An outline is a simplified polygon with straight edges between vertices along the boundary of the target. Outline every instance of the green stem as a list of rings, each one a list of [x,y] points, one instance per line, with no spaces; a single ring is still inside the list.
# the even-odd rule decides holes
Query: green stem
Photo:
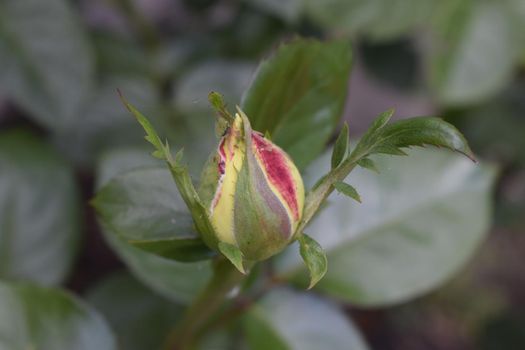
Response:
[[[219,329],[225,325],[230,324],[241,316],[266,294],[277,286],[285,283],[285,281],[276,279],[268,279],[262,288],[251,295],[247,297],[239,295],[232,306],[217,317],[211,322],[206,324],[201,330],[200,334],[206,334],[215,329]]]
[[[164,350],[190,350],[195,346],[196,336],[218,310],[225,301],[227,296],[242,280],[245,276],[238,271],[228,260],[222,258],[216,262],[213,277],[204,289],[193,301],[186,311],[183,317],[179,322],[177,326],[171,333],[165,343]]]
[[[359,154],[353,154],[345,160],[340,166],[330,171],[307,195],[305,201],[305,205],[303,217],[296,232],[301,233],[309,222],[317,212],[321,205],[332,192],[334,189],[333,184],[338,181],[343,181],[354,168],[357,164],[357,161],[363,157]]]

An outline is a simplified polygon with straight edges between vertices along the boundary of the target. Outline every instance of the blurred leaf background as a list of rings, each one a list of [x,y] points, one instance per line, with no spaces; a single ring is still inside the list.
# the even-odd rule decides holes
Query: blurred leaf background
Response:
[[[281,287],[262,298],[233,329],[217,329],[200,345],[225,347],[316,349],[315,344],[300,336],[311,333],[341,349],[350,342],[356,348],[395,350],[525,349],[525,275],[523,271],[525,241],[525,2],[521,0],[280,0],[76,0],[0,0],[0,329],[8,326],[14,297],[23,308],[40,298],[61,315],[83,315],[86,332],[98,332],[99,345],[85,343],[72,326],[69,339],[39,339],[48,348],[113,348],[109,328],[123,349],[158,349],[166,331],[177,321],[183,307],[210,276],[209,262],[188,264],[149,253],[129,244],[119,229],[156,221],[159,236],[169,224],[169,210],[177,210],[177,198],[166,171],[149,168],[163,166],[151,157],[138,127],[117,98],[117,88],[153,121],[174,147],[184,147],[192,175],[196,176],[215,143],[213,115],[206,98],[210,90],[222,92],[231,107],[241,103],[257,128],[269,130],[274,140],[289,151],[312,183],[329,162],[327,155],[314,160],[335,137],[340,115],[348,122],[351,135],[358,138],[376,114],[394,106],[397,118],[430,114],[443,117],[463,131],[481,162],[478,166],[445,152],[415,149],[407,159],[374,158],[382,174],[357,170],[350,179],[363,198],[361,206],[335,194],[330,198],[335,209],[322,212],[308,231],[327,248],[331,269],[313,295]],[[118,188],[123,197],[135,199],[135,206],[116,200],[111,209],[135,214],[99,226],[89,203],[96,190],[116,178],[128,185]],[[293,253],[284,253],[272,265],[275,274],[304,286],[304,275]],[[47,330],[28,330],[0,341],[7,349],[16,345]],[[311,43],[288,48],[279,46],[299,36],[329,40],[327,45]],[[27,324],[47,311],[35,308]],[[307,318],[332,327],[311,328]],[[320,294],[342,301],[343,310]],[[254,82],[252,77],[261,59],[265,59]],[[295,65],[298,69],[286,76],[280,73]],[[70,295],[70,291],[86,299],[90,306]],[[299,318],[295,329],[286,328]]]

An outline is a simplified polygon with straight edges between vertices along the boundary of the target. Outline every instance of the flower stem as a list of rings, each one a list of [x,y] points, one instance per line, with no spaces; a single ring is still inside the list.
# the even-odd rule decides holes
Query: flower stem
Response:
[[[240,283],[245,276],[238,271],[228,260],[221,258],[215,262],[214,274],[208,284],[202,291],[193,301],[176,327],[169,335],[165,343],[164,350],[190,350],[195,346],[197,341],[196,336],[218,310],[226,299],[228,294]]]
[[[297,229],[298,234],[302,233],[309,222],[317,212],[322,204],[334,190],[333,184],[338,181],[343,181],[354,168],[357,164],[358,157],[349,157],[339,166],[331,171],[317,184],[314,187],[306,196],[303,217]]]

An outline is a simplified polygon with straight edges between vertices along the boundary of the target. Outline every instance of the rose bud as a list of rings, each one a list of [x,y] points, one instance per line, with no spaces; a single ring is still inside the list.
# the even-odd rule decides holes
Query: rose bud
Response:
[[[236,246],[240,251],[245,259],[254,261],[263,260],[282,251],[292,240],[302,215],[304,202],[304,186],[299,172],[289,156],[281,149],[260,133],[252,130],[248,118],[239,108],[237,113],[221,138],[217,149],[204,169],[199,190],[200,198],[208,208],[211,223],[216,235],[211,243],[208,236],[207,243],[215,247],[219,241]]]

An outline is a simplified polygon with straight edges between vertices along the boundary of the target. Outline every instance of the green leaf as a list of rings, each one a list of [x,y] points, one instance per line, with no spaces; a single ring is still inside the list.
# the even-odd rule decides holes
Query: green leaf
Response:
[[[343,194],[355,200],[360,203],[361,203],[361,199],[359,194],[354,187],[344,182],[336,182],[335,184],[334,182],[334,187],[338,192]]]
[[[508,8],[506,2],[493,2],[480,1],[452,2],[453,6],[450,6],[450,1],[444,1],[436,12],[434,21],[435,42],[432,48],[433,54],[429,55],[431,76],[430,82],[442,103],[455,106],[475,103],[493,94],[505,86],[511,79],[512,73],[519,58],[519,50],[523,38],[517,35],[515,26],[520,20],[513,21],[513,12]]]
[[[375,164],[371,159],[367,158],[363,158],[356,162],[361,167],[375,172],[379,174],[380,172],[376,165]]]
[[[21,131],[0,132],[0,279],[25,279],[48,285],[61,283],[69,272],[75,256],[77,243],[80,232],[80,199],[73,171],[50,146],[30,133]]]
[[[358,187],[365,201],[360,206],[339,196],[334,196],[329,206],[314,219],[308,229],[316,233],[314,237],[324,248],[327,254],[330,268],[316,288],[326,293],[357,305],[376,306],[399,303],[427,292],[443,284],[465,264],[485,237],[491,221],[491,188],[495,178],[494,168],[485,164],[475,164],[466,159],[444,151],[419,149],[409,151],[409,158],[396,158],[385,156],[376,156],[374,162],[384,171],[381,176],[370,176],[365,169],[356,169],[348,179]],[[281,277],[287,276],[307,286],[308,276],[299,256],[293,249],[288,249],[276,263]],[[312,171],[330,167],[329,154],[312,166]]]
[[[463,154],[474,160],[474,156],[467,142],[461,133],[452,125],[439,118],[429,117],[418,117],[400,120],[387,125],[384,117],[380,115],[359,142],[351,156],[355,160],[359,160],[362,158],[375,153],[379,153],[395,155],[406,155],[406,153],[399,148],[405,148],[413,146],[421,146],[430,145],[438,147],[444,147]]]
[[[327,30],[340,35],[354,36],[358,34],[378,40],[385,40],[397,38],[426,23],[435,7],[436,0],[376,0],[372,2],[364,0],[326,0],[322,2],[314,0],[304,0],[304,11],[313,22]],[[405,15],[410,12],[410,16]]]
[[[153,59],[141,45],[141,43],[132,36],[123,36],[113,31],[103,30],[97,30],[89,34],[94,49],[97,60],[97,71],[102,77],[111,74],[122,76],[147,76],[153,73],[151,67],[155,64],[155,73],[162,71],[159,67],[164,63],[159,56],[164,55],[169,48],[163,47],[156,51]],[[173,64],[172,68],[177,65],[177,60],[173,60]]]
[[[355,157],[355,159],[359,160],[364,157],[372,153],[371,149],[375,146],[376,148],[380,142],[381,135],[383,134],[385,126],[387,125],[396,110],[390,109],[386,111],[379,114],[374,120],[370,126],[362,137],[354,150],[351,155]],[[389,153],[392,154],[393,150]]]
[[[27,284],[20,284],[0,282],[0,349],[31,349],[46,350],[69,349],[88,350],[92,349],[103,350],[117,350],[117,345],[114,336],[106,323],[98,314],[79,299],[64,291],[34,286]]]
[[[238,247],[234,246],[234,245],[223,242],[219,242],[218,247],[220,251],[241,273],[246,274],[246,272],[243,265],[243,261],[242,254]]]
[[[95,187],[98,190],[108,183],[114,178],[119,175],[122,175],[128,172],[142,168],[148,168],[159,167],[161,162],[151,157],[147,150],[142,148],[134,147],[132,148],[118,148],[104,153],[99,159],[99,161],[96,167],[96,180]]]
[[[167,191],[168,186],[174,187],[171,181],[165,182],[165,172],[157,168],[157,170],[140,171],[115,178],[102,188],[92,202],[96,209],[98,214],[105,224],[113,228],[124,239],[129,243],[142,249],[170,258],[181,261],[190,261],[210,258],[214,253],[206,247],[193,228],[193,221],[179,195],[173,191]],[[151,192],[157,195],[151,198]]]
[[[310,282],[308,288],[309,290],[318,283],[322,278],[325,274],[327,270],[328,264],[326,255],[322,247],[313,239],[305,234],[301,234],[298,239],[300,246],[300,254],[307,267],[309,271],[310,277]]]
[[[151,241],[153,245],[158,241],[166,241],[166,246],[160,249],[171,249],[171,254],[176,254],[178,260],[193,260],[197,255],[201,258],[209,257],[209,253],[201,254],[202,250],[193,245],[191,249],[185,246],[189,239],[196,243],[198,239],[191,227],[191,221],[183,202],[173,183],[169,171],[162,169],[141,169],[118,176],[103,187],[107,192],[94,200],[99,213],[105,237],[113,248],[141,281],[172,300],[183,302],[188,302],[204,286],[211,275],[211,266],[209,262],[193,263],[182,262],[159,256],[160,250],[149,252],[133,246],[133,241]],[[117,195],[112,198],[109,194],[113,192]]]
[[[373,143],[377,141],[382,132],[382,130],[388,123],[393,115],[395,111],[394,109],[390,109],[386,111],[379,114],[374,120],[370,126],[361,138],[358,144],[354,150],[353,154],[357,153],[359,148],[367,148],[362,145],[370,147]]]
[[[212,273],[211,261],[191,262],[180,262],[172,259],[168,259],[137,248],[131,245],[119,237],[117,233],[102,225],[104,236],[108,243],[128,267],[135,277],[155,291],[169,299],[175,302],[188,304],[206,284],[211,277]]]
[[[85,96],[89,94],[93,84],[94,64],[90,47],[80,19],[70,8],[71,4],[64,0],[49,0],[44,2],[39,0],[18,0],[16,1],[3,1],[0,5],[0,84],[11,98],[41,124],[55,130],[60,130],[63,125],[79,118],[81,105]]]
[[[421,48],[414,44],[413,38],[409,36],[404,36],[391,41],[381,42],[366,40],[359,42],[360,54],[362,58],[364,74],[370,79],[376,82],[382,87],[396,90],[403,94],[413,94],[421,85],[421,66],[420,62],[422,52]],[[354,101],[359,101],[361,97],[353,95]],[[363,97],[369,94],[364,92]]]
[[[378,0],[374,1],[352,0],[328,0],[321,2],[314,0],[305,0],[304,11],[313,22],[330,31],[343,35],[371,37],[375,40],[397,39],[406,36],[409,32],[423,28],[428,32],[429,52],[424,56],[427,60],[426,64],[431,76],[430,83],[441,102],[452,105],[463,105],[478,102],[504,87],[512,77],[512,72],[519,63],[519,50],[523,48],[523,14],[519,15],[522,7],[520,0],[495,2],[485,1],[429,0]],[[411,15],[405,16],[408,11]]]
[[[392,117],[395,112],[395,109],[391,108],[379,114],[375,119],[363,137],[365,139],[370,135],[374,134],[379,130],[386,126]]]
[[[278,17],[289,23],[296,23],[299,19],[302,13],[303,1],[304,0],[246,0],[261,10],[266,12],[271,15]]]
[[[474,160],[474,156],[462,134],[452,125],[438,118],[424,117],[412,118],[398,121],[388,125],[387,124],[393,113],[393,110],[388,110],[378,116],[356,146],[351,154],[336,168],[331,170],[320,178],[306,197],[303,218],[298,228],[300,233],[317,212],[322,204],[333,191],[335,182],[342,182],[358,164],[360,160],[376,153],[380,153],[392,155],[407,155],[401,148],[405,147],[430,145],[447,148],[461,153]]]
[[[166,258],[184,262],[190,262],[204,260],[214,257],[216,253],[208,248],[201,239],[197,238],[182,239],[178,237],[177,238],[153,240],[149,239],[143,240],[129,240],[128,243],[140,249]]]
[[[352,59],[351,50],[347,41],[322,42],[314,40],[297,39],[280,47],[272,57],[262,62],[250,87],[243,96],[242,108],[250,119],[253,129],[263,133],[270,132],[273,141],[289,153],[299,168],[303,168],[320,154],[331,136],[341,117],[347,94],[347,86]]]
[[[349,148],[349,137],[348,124],[344,123],[343,129],[341,131],[334,145],[331,162],[332,169],[337,167],[344,159],[347,155]]]
[[[65,124],[60,130],[52,134],[53,142],[60,150],[64,154],[76,164],[84,169],[91,169],[98,159],[105,151],[118,148],[131,147],[146,147],[141,139],[142,133],[136,124],[135,120],[129,116],[129,112],[123,107],[117,96],[117,89],[121,89],[130,100],[156,117],[154,125],[158,125],[173,138],[178,140],[188,132],[179,124],[176,136],[168,123],[164,122],[166,113],[161,109],[155,86],[151,80],[139,77],[121,76],[104,76],[104,80],[97,88],[88,95],[76,119]]]
[[[452,111],[447,116],[454,124],[458,124],[465,131],[467,139],[480,154],[484,154],[488,156],[492,159],[497,159],[500,164],[515,164],[517,170],[525,167],[525,138],[522,136],[525,129],[525,118],[521,117],[525,114],[525,104],[521,104],[522,98],[525,94],[525,80],[520,80],[510,86],[506,91],[496,98],[459,113]],[[494,115],[499,115],[495,119]]]
[[[452,125],[438,118],[426,117],[418,117],[397,121],[385,127],[382,136],[381,145],[391,145],[394,147],[399,148],[430,145],[438,147],[444,147],[457,152],[461,153],[471,159],[475,158],[467,142],[461,133]]]
[[[171,154],[171,151],[167,144],[163,143],[158,135],[149,121],[145,116],[126,100],[119,90],[118,92],[120,97],[122,101],[125,106],[129,111],[135,117],[146,133],[145,139],[154,146],[155,150],[152,154],[155,158],[167,161],[171,165],[169,166],[177,167],[178,164],[176,164]]]
[[[120,349],[130,350],[161,349],[169,333],[174,328],[184,312],[184,308],[160,296],[142,284],[126,272],[120,272],[112,274],[87,292],[86,299],[92,305],[105,317],[118,338]],[[199,336],[197,350],[222,349],[233,349],[231,335],[223,331],[218,331]]]
[[[160,349],[164,340],[169,332],[173,328],[183,312],[182,307],[173,303],[166,299],[159,296],[125,272],[119,272],[111,275],[93,288],[87,292],[87,301],[97,309],[107,320],[118,338],[121,349],[131,350]]]
[[[284,350],[316,350],[320,349],[343,350],[364,350],[368,348],[358,331],[345,314],[332,303],[327,302],[315,296],[304,293],[299,293],[286,289],[275,289],[267,295],[248,311],[247,315],[243,318],[242,323],[246,334],[246,338],[249,348],[253,350],[265,350],[269,349]]]
[[[194,229],[192,219],[180,196],[176,193],[174,184],[166,178],[166,172],[160,169],[154,170],[141,170],[117,177],[101,188],[92,202],[101,220],[129,244],[164,257],[180,261],[193,261],[211,258],[215,253],[206,246]],[[167,190],[170,186],[173,190]],[[154,198],[151,194],[155,194]]]
[[[239,104],[242,94],[249,85],[255,68],[254,63],[247,61],[233,61],[211,60],[197,65],[182,76],[177,85],[174,96],[172,98],[172,102],[179,111],[187,115],[202,114],[212,121],[208,98],[209,92],[216,91],[225,97],[223,104],[233,110]]]

